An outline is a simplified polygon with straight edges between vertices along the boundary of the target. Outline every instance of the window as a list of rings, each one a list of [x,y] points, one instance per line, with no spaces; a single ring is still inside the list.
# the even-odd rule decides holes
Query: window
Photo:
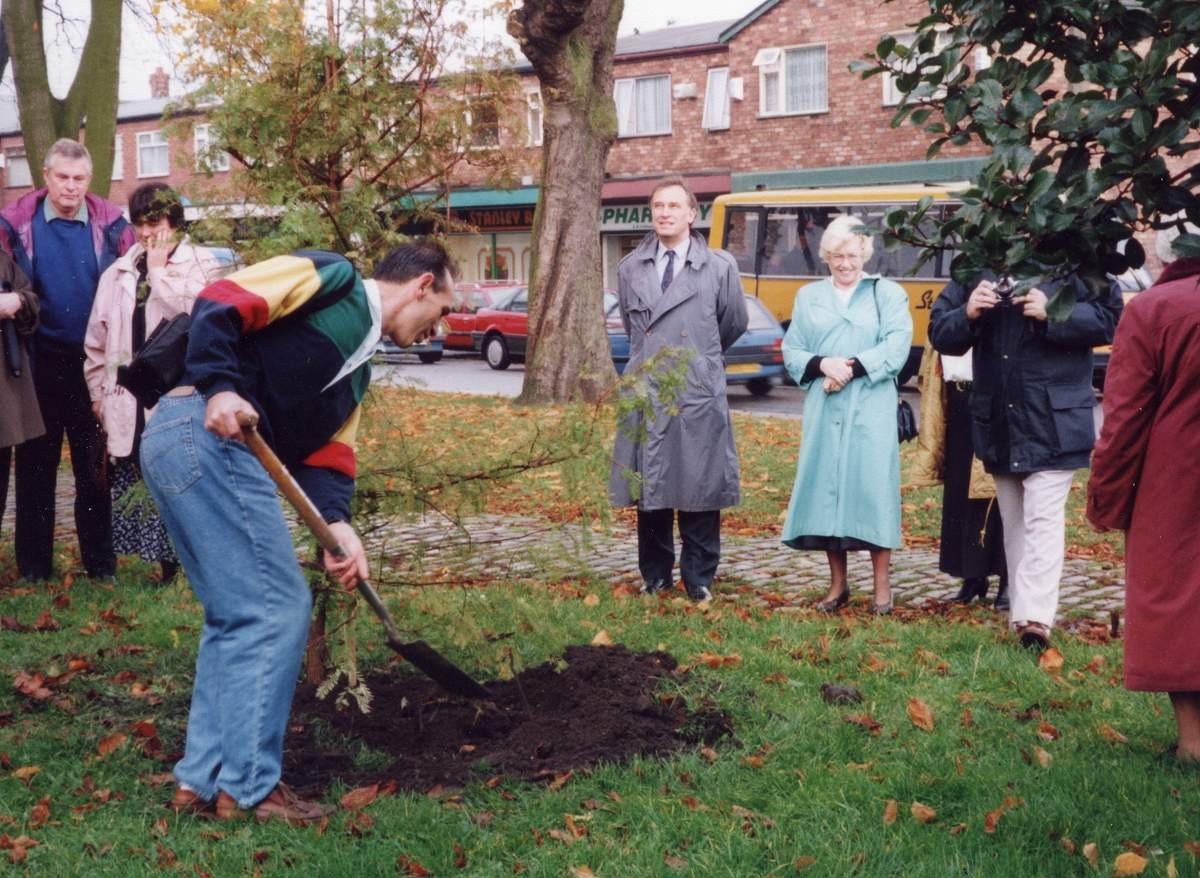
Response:
[[[33,181],[27,158],[23,149],[9,149],[5,151],[6,169],[6,186],[11,188],[31,186]]]
[[[487,100],[480,100],[471,104],[465,114],[465,120],[468,127],[467,141],[470,147],[476,149],[495,148],[499,146],[499,113],[494,102]]]
[[[168,146],[168,142],[161,131],[152,131],[137,133],[138,159],[138,177],[164,176],[168,175],[170,170]]]
[[[119,131],[114,136],[113,161],[111,180],[115,181],[123,179],[123,139]]]
[[[618,117],[618,137],[626,137],[671,134],[670,99],[670,79],[669,74],[649,77],[618,79],[614,85],[614,96]]]
[[[542,97],[540,91],[526,92],[527,110],[527,128],[528,134],[527,145],[531,147],[541,146],[543,142],[543,114]]]
[[[230,156],[225,152],[215,148],[215,135],[208,123],[194,126],[194,143],[195,165],[197,171],[228,171],[230,167]]]
[[[933,51],[927,55],[913,52],[902,66],[905,72],[915,71],[923,61],[941,52],[949,42],[949,38],[945,32],[939,32],[935,38]],[[897,106],[904,96],[897,84],[896,79],[891,73],[884,73],[882,78],[883,98],[883,106]],[[922,86],[912,93],[913,98],[930,97],[936,98],[944,96],[945,92],[943,87],[932,91],[926,86]],[[905,47],[911,51],[916,38],[916,33],[895,35],[896,45]]]
[[[730,104],[729,71],[728,67],[708,69],[702,127],[708,130],[721,130],[730,128]]]
[[[828,110],[827,81],[827,53],[824,45],[784,49],[772,48],[759,50],[753,64],[759,68],[760,84],[760,115],[766,116],[824,112]]]

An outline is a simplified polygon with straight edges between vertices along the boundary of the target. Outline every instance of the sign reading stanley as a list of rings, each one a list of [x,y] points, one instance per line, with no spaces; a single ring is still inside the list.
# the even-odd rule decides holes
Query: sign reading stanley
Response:
[[[453,211],[455,218],[476,227],[480,231],[528,230],[532,227],[535,207],[531,205],[526,207],[480,208],[458,209]]]

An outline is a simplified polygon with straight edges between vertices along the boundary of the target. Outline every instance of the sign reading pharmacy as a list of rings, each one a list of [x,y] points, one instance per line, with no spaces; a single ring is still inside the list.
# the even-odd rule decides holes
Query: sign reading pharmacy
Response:
[[[633,204],[629,205],[606,205],[601,208],[600,232],[628,232],[647,231],[652,228],[652,215],[650,206],[646,204]],[[710,225],[710,216],[713,202],[700,202],[698,214],[694,227],[707,229]]]
[[[480,232],[514,231],[531,229],[533,223],[534,206],[525,206],[454,209],[453,214],[455,219],[475,227]],[[600,232],[642,232],[652,229],[651,207],[645,204],[607,205],[602,207],[600,213]],[[713,202],[701,202],[695,228],[708,228]]]

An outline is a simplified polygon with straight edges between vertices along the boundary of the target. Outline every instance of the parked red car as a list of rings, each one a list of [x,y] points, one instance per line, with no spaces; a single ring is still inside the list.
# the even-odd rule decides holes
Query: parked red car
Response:
[[[521,286],[500,300],[492,307],[479,309],[474,315],[475,324],[471,334],[473,350],[480,352],[491,368],[499,370],[506,369],[513,360],[523,361],[526,349],[528,318],[528,287]]]
[[[445,317],[443,322],[449,327],[444,339],[444,347],[449,350],[472,351],[478,349],[473,345],[472,334],[476,327],[476,315],[479,310],[497,307],[514,296],[519,291],[525,289],[525,285],[505,280],[488,281],[462,282],[456,284],[455,289],[462,305]]]

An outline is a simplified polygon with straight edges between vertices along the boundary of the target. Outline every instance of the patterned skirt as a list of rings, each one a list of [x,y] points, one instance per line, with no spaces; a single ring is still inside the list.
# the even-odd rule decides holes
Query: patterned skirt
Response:
[[[178,564],[178,560],[162,520],[140,476],[140,472],[132,457],[114,459],[110,481],[113,509],[112,516],[113,546],[116,554],[137,554],[147,562],[164,562]]]

